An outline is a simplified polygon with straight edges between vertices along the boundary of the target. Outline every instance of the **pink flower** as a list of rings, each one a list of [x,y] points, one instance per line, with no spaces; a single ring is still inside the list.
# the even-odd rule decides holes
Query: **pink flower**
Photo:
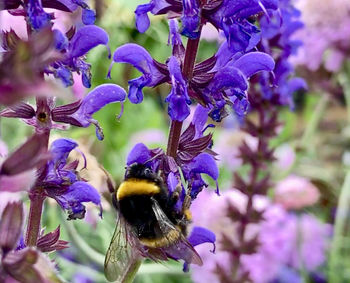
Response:
[[[308,206],[314,205],[319,200],[320,194],[316,186],[315,186],[307,179],[299,176],[295,176],[291,175],[282,181],[278,183],[275,189],[275,201],[280,204],[286,209],[301,209]]]

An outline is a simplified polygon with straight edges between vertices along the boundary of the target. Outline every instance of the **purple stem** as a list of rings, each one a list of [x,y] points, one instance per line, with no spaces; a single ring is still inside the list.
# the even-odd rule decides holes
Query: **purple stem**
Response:
[[[26,238],[25,242],[27,246],[36,246],[40,230],[41,224],[41,217],[43,208],[43,204],[46,197],[44,190],[40,187],[35,187],[35,184],[29,193],[30,205],[26,235]],[[51,122],[50,111],[47,98],[37,98],[36,101],[37,109],[36,111],[37,123],[40,123],[44,126],[41,128],[36,127],[36,131],[40,131],[44,133],[45,142],[48,149],[48,145],[50,133],[50,126]],[[43,168],[38,168],[39,173]]]

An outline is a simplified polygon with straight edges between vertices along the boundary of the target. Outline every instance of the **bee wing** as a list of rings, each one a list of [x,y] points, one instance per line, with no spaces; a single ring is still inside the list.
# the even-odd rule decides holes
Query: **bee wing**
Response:
[[[136,250],[132,244],[136,242],[131,232],[128,231],[125,221],[119,216],[115,230],[109,247],[106,254],[104,266],[104,270],[105,276],[107,280],[112,282],[122,283],[131,282],[141,263],[141,257]]]
[[[178,231],[180,236],[178,240],[174,242],[170,239],[168,239],[171,244],[167,247],[164,247],[163,250],[171,257],[175,259],[182,259],[186,261],[184,262],[200,265],[204,264],[203,263],[201,258],[193,247],[182,233],[169,219],[162,209],[159,204],[156,200],[152,198],[153,203],[152,206],[154,212],[161,231],[166,238],[169,233],[169,231],[174,230]]]

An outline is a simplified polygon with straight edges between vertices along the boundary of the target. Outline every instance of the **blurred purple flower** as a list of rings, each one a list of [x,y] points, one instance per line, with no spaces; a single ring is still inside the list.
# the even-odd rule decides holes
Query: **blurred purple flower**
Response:
[[[241,255],[242,269],[237,272],[249,272],[249,276],[252,281],[258,283],[268,283],[275,279],[290,278],[299,278],[300,271],[304,268],[309,272],[313,272],[324,263],[328,245],[331,229],[330,225],[322,223],[312,215],[304,214],[300,216],[287,212],[279,205],[271,204],[267,198],[262,196],[255,196],[253,205],[258,211],[263,211],[264,220],[257,224],[249,223],[245,236],[246,240],[253,239],[258,233],[258,248],[256,253]],[[237,247],[237,236],[239,224],[232,212],[233,207],[243,214],[246,207],[247,197],[236,190],[226,190],[219,198],[204,191],[197,198],[191,208],[193,216],[193,225],[202,225],[212,230],[217,235],[217,247],[215,256],[207,252],[205,246],[198,247],[198,251],[202,258],[204,263],[203,267],[193,266],[192,278],[195,282],[212,283],[221,282],[226,278],[232,279],[232,255]],[[203,205],[207,207],[206,213],[203,215]],[[286,268],[294,268],[287,274]],[[207,206],[208,202],[212,205]]]
[[[315,185],[312,184],[308,179],[298,176],[291,175],[276,184],[274,197],[275,201],[281,205],[286,209],[301,209],[316,204],[320,197],[320,193]]]
[[[350,44],[348,39],[350,36],[350,6],[349,1],[345,0],[323,1],[320,3],[314,0],[300,1],[296,4],[300,11],[302,19],[305,24],[305,28],[299,31],[295,34],[295,38],[303,41],[304,45],[299,50],[297,56],[292,58],[294,63],[298,65],[304,65],[310,70],[315,71],[323,64],[326,69],[332,72],[338,71],[342,66],[344,61],[349,54]]]
[[[7,191],[11,192],[26,191],[30,189],[37,177],[35,172],[36,168],[44,164],[50,158],[45,147],[45,137],[39,134],[35,134],[16,150],[7,157],[0,165],[0,192]]]

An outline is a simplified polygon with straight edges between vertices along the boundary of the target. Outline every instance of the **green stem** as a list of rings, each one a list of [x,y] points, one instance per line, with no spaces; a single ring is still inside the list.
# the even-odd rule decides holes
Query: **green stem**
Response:
[[[345,230],[347,222],[349,221],[348,216],[350,211],[349,207],[350,201],[350,169],[348,169],[343,186],[342,186],[338,202],[336,215],[334,227],[334,235],[332,241],[330,254],[329,265],[329,282],[335,283],[339,282],[343,282],[344,260],[342,256],[343,240]]]
[[[100,253],[95,250],[87,243],[85,241],[80,235],[76,229],[74,225],[73,221],[62,221],[63,226],[66,228],[70,238],[74,244],[74,245],[81,253],[85,254],[88,259],[95,263],[102,268],[104,265],[104,255]]]
[[[344,92],[345,102],[346,100],[347,114],[347,118],[349,125],[350,123],[350,79],[348,78],[346,73],[340,73],[338,77],[338,80]]]
[[[312,145],[311,141],[314,136],[317,129],[327,107],[329,101],[329,97],[327,94],[323,94],[318,102],[314,111],[307,125],[306,126],[305,130],[300,142],[300,146],[303,148],[310,149]]]

